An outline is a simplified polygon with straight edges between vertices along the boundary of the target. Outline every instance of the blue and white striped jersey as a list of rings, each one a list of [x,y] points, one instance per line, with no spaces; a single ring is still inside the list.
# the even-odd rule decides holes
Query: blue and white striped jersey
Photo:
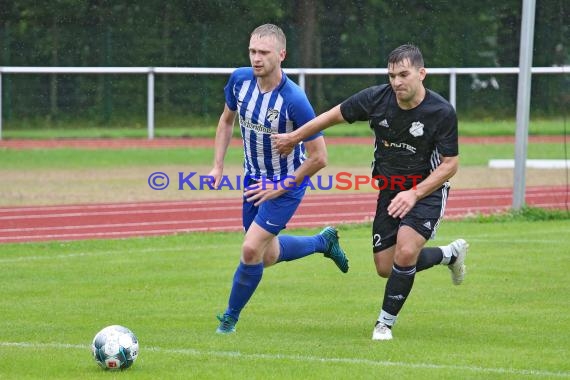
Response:
[[[228,83],[224,89],[226,102],[230,110],[237,111],[244,145],[244,171],[246,176],[257,179],[266,178],[274,180],[280,180],[293,173],[303,162],[306,158],[303,144],[299,144],[287,157],[281,158],[277,150],[272,146],[270,136],[275,133],[288,133],[298,128],[315,117],[315,113],[303,90],[283,73],[281,83],[271,92],[261,93],[251,67],[243,67],[235,70],[230,77]],[[309,141],[323,134],[319,133],[304,141]]]

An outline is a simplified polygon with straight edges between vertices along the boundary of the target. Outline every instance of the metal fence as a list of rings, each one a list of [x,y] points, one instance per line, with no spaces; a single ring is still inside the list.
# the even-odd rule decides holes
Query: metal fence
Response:
[[[154,135],[155,75],[186,75],[190,74],[211,75],[228,75],[233,72],[234,68],[204,68],[190,67],[186,68],[170,67],[0,67],[0,141],[2,137],[2,76],[10,74],[126,74],[147,75],[147,125],[148,139],[153,139]],[[504,68],[427,68],[429,75],[449,75],[449,101],[455,108],[456,104],[456,81],[458,75],[485,74],[519,74],[519,67],[508,67]],[[297,75],[299,84],[304,90],[307,76],[316,75],[386,75],[388,71],[384,68],[284,68],[286,75]],[[532,74],[570,74],[570,66],[563,66],[559,67],[534,67],[530,70]]]

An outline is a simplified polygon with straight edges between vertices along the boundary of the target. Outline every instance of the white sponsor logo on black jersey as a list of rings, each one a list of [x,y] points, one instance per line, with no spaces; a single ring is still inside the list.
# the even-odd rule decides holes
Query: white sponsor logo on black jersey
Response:
[[[397,143],[389,142],[385,140],[381,140],[382,144],[387,148],[402,148],[407,150],[413,153],[416,153],[416,147],[415,147],[403,142]]]
[[[418,121],[414,122],[413,122],[409,130],[409,131],[412,136],[417,137],[422,136],[424,132],[423,130],[424,126],[425,125]]]

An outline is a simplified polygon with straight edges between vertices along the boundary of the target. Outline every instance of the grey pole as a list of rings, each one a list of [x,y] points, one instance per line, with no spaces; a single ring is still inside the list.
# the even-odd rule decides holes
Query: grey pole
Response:
[[[528,138],[531,86],[531,75],[534,31],[535,15],[535,0],[523,0],[519,61],[519,68],[517,97],[515,151],[514,183],[513,190],[513,200],[512,209],[519,210],[525,205],[525,178]]]
[[[456,108],[456,76],[457,76],[455,68],[451,68],[450,76],[449,81],[449,101],[455,110]]]
[[[148,140],[154,139],[154,100],[155,102],[154,93],[154,68],[151,68],[148,73],[147,78],[147,130]]]
[[[2,75],[0,70],[0,140],[2,140]]]

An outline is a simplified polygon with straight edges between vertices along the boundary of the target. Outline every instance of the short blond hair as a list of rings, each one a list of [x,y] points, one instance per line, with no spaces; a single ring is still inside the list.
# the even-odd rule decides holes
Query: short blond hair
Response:
[[[255,28],[251,34],[251,36],[255,36],[262,37],[271,36],[275,38],[277,42],[281,45],[280,47],[284,50],[286,50],[286,36],[281,28],[273,24],[265,24]]]

